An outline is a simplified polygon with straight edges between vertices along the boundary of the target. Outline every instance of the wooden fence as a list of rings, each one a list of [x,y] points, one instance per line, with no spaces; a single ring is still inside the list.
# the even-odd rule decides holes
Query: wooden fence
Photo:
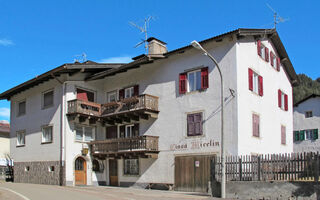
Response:
[[[316,181],[316,183],[319,179],[319,152],[309,152],[307,153],[277,154],[252,156],[254,155],[246,156],[226,156],[226,177],[227,181]],[[212,160],[211,165],[211,173],[212,177],[217,181],[221,181],[221,160],[218,156]]]

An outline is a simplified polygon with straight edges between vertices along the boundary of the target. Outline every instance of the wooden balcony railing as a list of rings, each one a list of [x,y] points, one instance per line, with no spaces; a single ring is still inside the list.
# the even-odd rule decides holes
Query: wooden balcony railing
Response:
[[[146,94],[145,94],[134,97],[128,98],[126,98],[116,102],[107,103],[102,105],[102,117],[110,116],[111,115],[124,113],[132,111],[141,110],[145,110],[158,112],[158,97]]]
[[[77,99],[69,101],[68,102],[68,114],[82,114],[92,116],[100,117],[101,115],[101,104],[96,103],[92,102],[85,101]]]
[[[91,146],[91,150],[92,154],[99,154],[103,155],[119,153],[142,152],[158,152],[158,136],[151,136],[143,135],[145,136],[141,136],[130,138],[124,138],[110,139],[102,141],[94,141],[89,144],[93,145]]]

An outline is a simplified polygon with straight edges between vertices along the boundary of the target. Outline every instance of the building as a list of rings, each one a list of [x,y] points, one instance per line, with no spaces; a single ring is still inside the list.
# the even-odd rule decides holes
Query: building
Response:
[[[166,43],[153,37],[148,39],[149,50],[148,55],[137,56],[129,64],[99,64],[92,62],[65,64],[0,94],[0,98],[11,100],[11,150],[15,163],[15,182],[25,182],[70,185],[105,185],[128,186],[135,185],[146,187],[151,183],[174,184],[177,190],[203,191],[207,190],[209,174],[201,173],[208,169],[209,159],[220,153],[220,79],[216,67],[201,52],[189,45],[172,51],[167,51]],[[293,152],[292,142],[292,85],[297,84],[297,76],[277,32],[273,29],[238,29],[200,42],[218,61],[224,77],[226,155],[234,155]],[[191,186],[196,180],[198,188]]]
[[[10,125],[8,122],[4,121],[0,121],[0,179],[3,179],[5,174],[5,170],[8,164],[9,164],[8,160],[8,156],[10,156]]]
[[[294,106],[294,113],[293,117],[294,121],[294,130],[293,135],[294,143],[293,148],[294,146],[294,152],[301,152],[320,151],[320,144],[318,135],[318,131],[320,128],[320,95],[312,94],[298,102]]]

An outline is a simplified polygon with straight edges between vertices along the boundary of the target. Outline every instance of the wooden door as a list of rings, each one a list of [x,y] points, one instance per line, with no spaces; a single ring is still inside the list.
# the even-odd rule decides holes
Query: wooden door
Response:
[[[109,176],[110,186],[118,186],[118,172],[117,167],[118,169],[117,160],[109,160]]]
[[[211,155],[201,155],[197,156],[179,156],[175,157],[175,190],[181,191],[194,192],[201,192],[206,193],[209,187],[208,183],[210,180],[210,161],[213,156]]]
[[[78,157],[75,162],[75,185],[86,185],[87,183],[87,175],[86,177],[87,171],[86,162],[83,158],[79,157]]]

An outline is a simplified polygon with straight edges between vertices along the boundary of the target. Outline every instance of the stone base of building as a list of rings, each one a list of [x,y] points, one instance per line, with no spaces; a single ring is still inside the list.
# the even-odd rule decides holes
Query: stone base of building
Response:
[[[60,168],[60,161],[35,161],[33,162],[15,162],[14,165],[14,182],[23,183],[43,184],[52,185],[65,185],[65,167]]]

